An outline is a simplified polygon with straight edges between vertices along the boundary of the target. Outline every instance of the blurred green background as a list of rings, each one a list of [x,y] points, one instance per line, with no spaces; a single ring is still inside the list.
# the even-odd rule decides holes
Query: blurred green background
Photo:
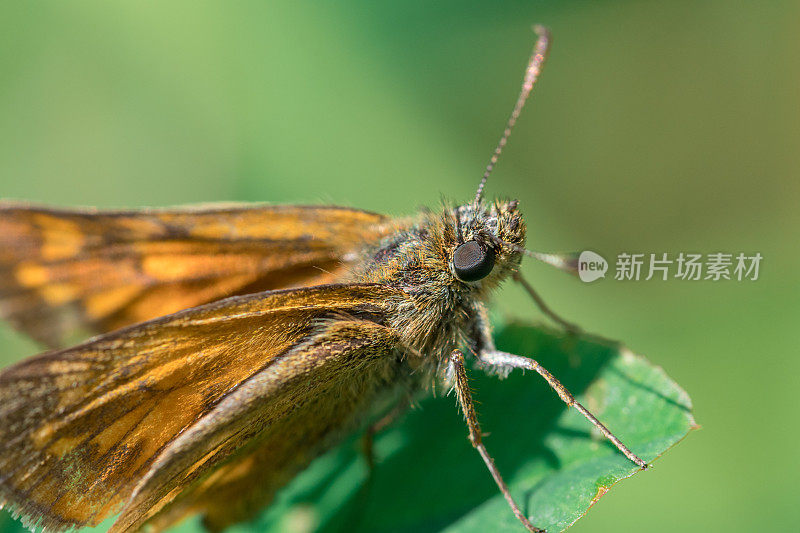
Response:
[[[489,185],[487,194],[518,197],[529,224],[529,247],[545,250],[593,249],[612,259],[618,252],[759,252],[765,257],[756,282],[618,281],[609,278],[587,286],[543,265],[526,264],[524,270],[555,309],[589,330],[623,340],[661,366],[691,394],[702,430],[692,434],[644,474],[620,484],[575,526],[573,531],[780,531],[797,528],[798,425],[796,392],[800,374],[798,353],[800,186],[800,4],[796,2],[648,2],[234,2],[138,2],[110,7],[104,2],[4,3],[0,14],[0,196],[64,205],[136,206],[234,200],[343,204],[391,214],[407,214],[422,205],[437,206],[440,198],[469,200],[511,108],[533,40],[532,23],[550,26],[555,37],[548,65]],[[33,344],[5,327],[0,332],[0,362],[5,364],[38,351]],[[497,309],[513,316],[539,316],[517,288],[509,286],[497,296]]]

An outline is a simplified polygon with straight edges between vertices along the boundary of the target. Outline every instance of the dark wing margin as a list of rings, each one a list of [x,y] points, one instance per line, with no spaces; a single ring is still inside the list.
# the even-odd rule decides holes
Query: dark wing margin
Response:
[[[336,282],[345,264],[367,244],[383,237],[390,228],[389,219],[381,215],[353,209],[325,206],[212,205],[195,207],[130,211],[100,211],[84,209],[59,209],[0,202],[0,314],[16,327],[51,348],[62,346],[66,335],[79,328],[98,334],[234,295]]]
[[[393,335],[381,322],[403,294],[381,285],[330,285],[229,298],[97,337],[73,348],[39,355],[0,371],[0,502],[28,526],[60,531],[97,523],[124,508],[117,530],[135,530],[203,476],[207,479],[218,466],[288,419],[294,405],[314,400],[315,386],[342,392],[342,371],[357,371],[367,361],[376,362],[393,347]]]

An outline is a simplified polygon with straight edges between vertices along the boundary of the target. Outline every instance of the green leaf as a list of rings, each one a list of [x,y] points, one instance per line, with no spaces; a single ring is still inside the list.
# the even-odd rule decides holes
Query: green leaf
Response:
[[[370,479],[356,437],[318,460],[279,494],[272,506],[251,524],[237,526],[233,531],[303,531],[317,527],[322,531],[446,531],[450,532],[525,531],[502,498],[478,454],[473,450],[467,438],[467,429],[453,395],[443,398],[430,398],[376,438],[377,465]],[[515,371],[504,381],[475,369],[469,374],[487,447],[517,500],[536,525],[552,532],[568,528],[617,482],[639,471],[576,411],[568,409],[536,373]],[[695,426],[689,396],[659,368],[615,343],[585,336],[580,338],[523,325],[509,325],[496,333],[498,349],[535,358],[558,378],[635,453],[649,463],[680,440]]]
[[[467,440],[467,428],[453,395],[427,399],[376,437],[375,448],[378,462],[372,476],[368,475],[358,435],[320,458],[277,495],[276,499],[255,521],[230,528],[233,532],[372,531],[412,532],[441,531],[455,532],[524,531],[502,498],[480,458]],[[561,531],[583,516],[587,509],[615,483],[639,471],[577,412],[567,408],[536,373],[515,371],[503,380],[474,369],[469,375],[487,447],[525,513],[550,532]],[[649,463],[679,441],[694,427],[689,396],[660,369],[615,343],[588,337],[577,338],[535,327],[516,324],[504,327],[495,334],[499,349],[535,358],[549,370],[635,453]],[[204,531],[197,517],[176,528],[183,533]],[[0,517],[0,530],[11,526]],[[106,530],[112,520],[96,529]]]

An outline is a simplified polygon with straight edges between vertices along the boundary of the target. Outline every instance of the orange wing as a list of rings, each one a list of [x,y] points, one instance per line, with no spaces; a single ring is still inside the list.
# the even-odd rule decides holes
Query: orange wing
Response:
[[[398,291],[379,285],[330,285],[233,297],[104,335],[71,349],[45,353],[0,372],[0,505],[20,513],[27,525],[59,530],[94,524],[125,507],[114,530],[133,531],[160,514],[173,520],[191,512],[214,513],[210,499],[217,480],[220,484],[234,481],[237,465],[247,466],[254,457],[264,469],[249,501],[261,503],[343,431],[370,405],[375,393],[395,381],[397,359],[389,356],[397,342],[392,330],[380,325],[391,308],[405,297]],[[228,521],[243,518],[229,509],[229,516],[209,518]]]
[[[101,333],[233,295],[293,287],[317,285],[336,281],[365,245],[383,237],[391,229],[388,217],[346,208],[319,206],[212,206],[194,208],[112,212],[55,209],[0,203],[0,315],[10,320],[14,326],[50,347],[62,346],[66,335],[80,327],[92,333]]]

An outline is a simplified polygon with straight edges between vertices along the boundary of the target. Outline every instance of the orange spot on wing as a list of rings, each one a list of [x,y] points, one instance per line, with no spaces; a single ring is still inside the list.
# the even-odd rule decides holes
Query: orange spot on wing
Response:
[[[120,287],[100,293],[88,296],[84,302],[86,313],[91,317],[96,319],[104,317],[122,307],[134,298],[141,292],[140,288],[134,285]]]
[[[47,268],[37,264],[31,263],[24,263],[18,266],[17,266],[14,272],[15,277],[19,284],[24,287],[38,287],[46,283],[50,277]]]
[[[92,441],[98,445],[97,453],[104,454],[117,444],[122,443],[125,436],[144,417],[146,412],[151,408],[151,405],[144,403],[118,419],[95,437]]]
[[[207,277],[217,278],[225,275],[232,274],[257,272],[259,268],[259,258],[253,255],[239,254],[195,254],[178,255],[174,254],[145,256],[142,261],[142,272],[149,277],[162,281],[177,281]]]
[[[62,456],[67,454],[83,441],[82,436],[77,436],[73,437],[63,437],[59,439],[49,447],[51,453],[56,456]]]
[[[75,256],[85,244],[85,237],[80,227],[75,223],[64,218],[53,216],[43,213],[35,213],[33,217],[34,223],[40,228],[42,245],[41,250],[41,255],[44,260],[55,260]]]
[[[80,292],[78,288],[71,284],[67,283],[55,283],[41,287],[39,292],[46,302],[52,305],[56,306],[73,301],[80,296]]]
[[[42,448],[51,438],[54,433],[55,429],[52,424],[45,424],[35,431],[31,433],[31,440],[34,445],[38,448]]]

